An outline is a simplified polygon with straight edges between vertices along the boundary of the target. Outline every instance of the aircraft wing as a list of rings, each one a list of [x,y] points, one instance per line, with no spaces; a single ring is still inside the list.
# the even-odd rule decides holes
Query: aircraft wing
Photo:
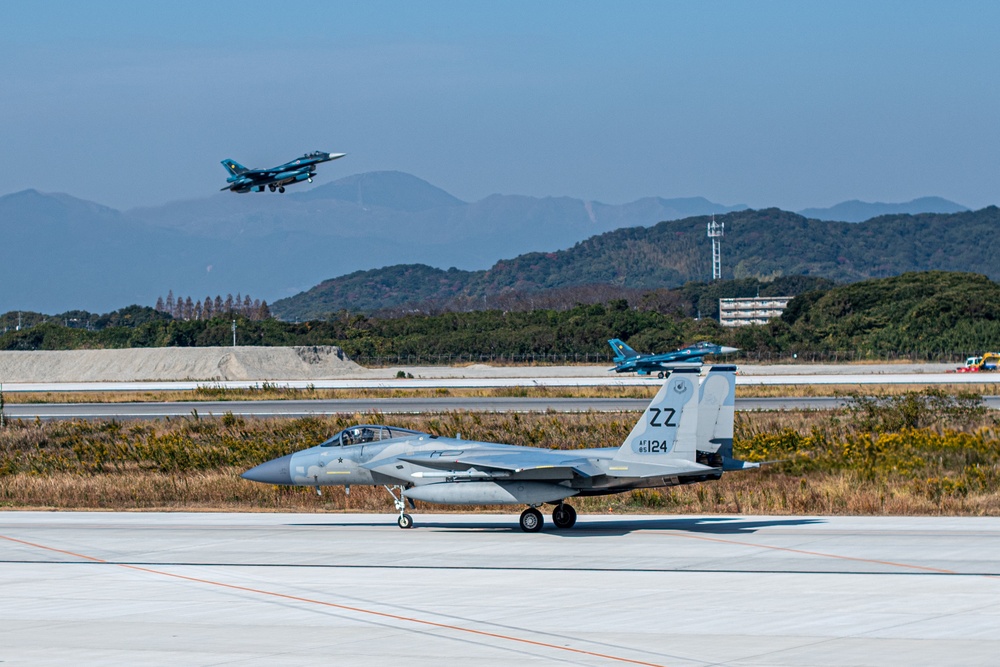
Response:
[[[531,471],[547,470],[571,472],[582,477],[587,478],[602,474],[602,470],[585,458],[575,455],[571,452],[564,452],[549,450],[507,452],[500,450],[484,451],[478,452],[474,450],[455,456],[442,455],[435,453],[418,453],[398,458],[403,461],[417,465],[443,470],[467,470],[473,468],[481,471],[490,470],[507,472],[513,474]]]

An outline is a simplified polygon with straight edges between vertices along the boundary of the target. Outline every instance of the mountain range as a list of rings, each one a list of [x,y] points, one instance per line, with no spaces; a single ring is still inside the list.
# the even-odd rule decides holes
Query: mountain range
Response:
[[[28,190],[0,197],[0,312],[17,309],[51,312],[82,309],[101,313],[134,303],[150,305],[170,291],[195,298],[240,292],[271,301],[299,293],[326,279],[390,265],[421,264],[469,272],[490,267],[500,260],[532,252],[554,252],[608,231],[666,221],[746,210],[745,205],[726,206],[701,198],[669,199],[650,197],[619,205],[562,197],[490,196],[476,202],[465,202],[414,176],[399,172],[375,172],[355,175],[309,189],[282,195],[221,193],[201,199],[120,211],[62,194],[47,194]]]
[[[809,218],[828,221],[861,222],[883,215],[933,213],[955,213],[969,210],[954,202],[938,197],[921,197],[905,203],[872,203],[855,200],[844,202],[828,208],[810,208],[799,211],[800,215]]]
[[[708,216],[659,223],[654,226],[625,228],[595,236],[562,251],[521,255],[482,271],[441,270],[416,263],[354,273],[326,281],[304,293],[271,304],[271,312],[285,320],[319,319],[340,310],[361,311],[392,309],[397,311],[468,310],[497,307],[497,295],[506,296],[506,300],[576,287],[611,285],[625,291],[677,287],[710,276],[711,246],[705,232]],[[1000,228],[1000,208],[993,206],[975,212],[882,216],[860,223],[820,221],[777,209],[744,210],[715,217],[726,225],[722,244],[722,278],[728,279],[754,278],[765,281],[781,276],[819,277],[845,283],[930,270],[973,272],[1000,279],[1000,264],[990,243],[970,243],[970,239],[993,239]]]

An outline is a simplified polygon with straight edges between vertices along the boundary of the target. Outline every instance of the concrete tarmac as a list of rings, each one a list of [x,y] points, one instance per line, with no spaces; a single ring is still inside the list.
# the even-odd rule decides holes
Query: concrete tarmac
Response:
[[[227,414],[252,417],[298,417],[378,413],[387,414],[410,414],[457,411],[498,412],[642,412],[649,404],[649,399],[577,398],[434,397],[427,398],[318,399],[312,400],[113,403],[20,403],[7,405],[3,412],[8,419],[34,420],[89,419],[123,419],[144,420],[190,416],[196,412],[202,416],[219,416]],[[837,397],[769,397],[765,398],[736,398],[735,406],[738,411],[795,410],[830,410],[846,406],[850,401]],[[1000,396],[984,396],[981,401],[986,408],[1000,411]]]
[[[0,517],[0,659],[4,664],[367,665],[603,665],[995,665],[1000,654],[1000,518],[582,515],[575,529],[528,534],[517,529],[516,515],[415,515],[415,529],[399,530],[392,515],[334,514],[85,513],[1,512]]]

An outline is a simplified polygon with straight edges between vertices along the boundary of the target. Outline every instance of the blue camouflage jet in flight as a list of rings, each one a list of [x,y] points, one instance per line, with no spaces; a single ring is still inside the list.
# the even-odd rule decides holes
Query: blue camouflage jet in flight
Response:
[[[578,515],[566,498],[616,494],[636,489],[670,487],[720,479],[725,472],[757,468],[760,464],[734,459],[735,366],[682,367],[672,372],[620,447],[560,450],[451,438],[385,425],[363,424],[345,429],[319,445],[268,461],[242,473],[245,479],[272,485],[314,486],[318,493],[322,486],[381,485],[392,495],[401,528],[412,528],[414,519],[405,512],[407,500],[413,508],[415,501],[459,505],[528,505],[520,517],[520,528],[528,533],[543,530],[543,517],[537,507],[552,504],[552,522],[558,530],[573,527]]]
[[[607,341],[614,351],[616,367],[609,369],[618,373],[629,372],[635,372],[639,375],[648,375],[656,371],[658,377],[662,379],[666,373],[678,367],[679,364],[702,364],[704,356],[727,354],[737,352],[738,348],[715,345],[708,342],[701,342],[671,352],[658,354],[640,354],[619,339],[612,339]]]
[[[228,190],[238,193],[253,192],[263,192],[265,188],[284,193],[285,186],[303,181],[312,182],[312,177],[318,164],[343,157],[346,153],[330,153],[319,151],[314,151],[290,162],[268,169],[249,169],[231,159],[222,160],[221,163],[230,174],[227,183],[221,190]]]

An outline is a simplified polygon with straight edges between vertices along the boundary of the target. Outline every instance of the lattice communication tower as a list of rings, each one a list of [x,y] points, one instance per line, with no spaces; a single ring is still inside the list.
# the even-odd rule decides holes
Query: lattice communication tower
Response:
[[[712,241],[712,277],[713,281],[721,279],[721,239],[724,235],[724,222],[716,222],[713,214],[711,222],[707,224],[707,235]]]

